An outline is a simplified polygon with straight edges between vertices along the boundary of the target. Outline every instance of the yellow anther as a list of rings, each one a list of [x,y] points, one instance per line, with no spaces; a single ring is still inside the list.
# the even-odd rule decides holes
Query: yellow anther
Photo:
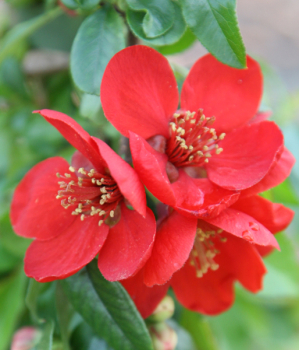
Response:
[[[222,140],[223,140],[226,135],[227,134],[223,133],[221,135],[220,133],[219,139]]]
[[[75,172],[75,168],[72,166],[70,166],[69,169],[69,171],[74,172]]]
[[[96,179],[94,178],[92,178],[91,181],[93,184],[96,184]]]
[[[80,169],[79,167],[78,173],[80,173],[84,175],[88,174],[87,173],[82,166]]]
[[[111,195],[109,193],[105,196],[109,199],[111,198]]]
[[[219,148],[218,149],[217,148],[215,152],[217,155],[220,154],[223,150],[223,148]]]
[[[197,120],[194,119],[190,120],[191,125],[192,124],[195,124],[197,122],[195,121]]]
[[[76,207],[75,212],[80,213],[82,213],[82,209],[81,208],[77,208]]]
[[[204,144],[203,149],[205,151],[209,150],[209,148],[206,144],[205,146]]]
[[[114,211],[112,209],[110,212],[110,217],[112,217],[113,219],[114,215]]]
[[[203,152],[199,151],[196,152],[199,157],[202,157],[203,156]]]
[[[85,216],[84,214],[81,214],[80,218],[82,222],[84,220]]]
[[[192,151],[194,147],[191,145],[187,148],[191,151]]]
[[[199,135],[198,134],[197,139],[200,139],[201,137],[201,135]]]
[[[203,161],[206,163],[210,162],[209,161],[209,159],[207,158]]]
[[[205,153],[205,157],[209,158],[210,156],[211,158],[211,154],[209,153]]]
[[[82,209],[83,205],[82,203],[79,203],[78,206],[79,209]]]
[[[173,117],[176,118],[180,117],[180,114],[179,113],[175,113],[174,112]]]
[[[57,172],[56,175],[59,179],[60,176],[60,173]]]
[[[102,220],[101,219],[98,223],[98,226],[101,226],[102,225],[104,221]]]
[[[70,178],[71,176],[71,175],[67,173],[63,174],[66,176],[64,177]]]
[[[56,198],[57,199],[63,198],[63,196],[59,195],[57,195]]]
[[[99,201],[100,205],[102,205],[106,202],[106,198],[103,198]]]
[[[100,180],[96,180],[96,184],[99,186],[103,185],[102,184]]]
[[[103,193],[107,193],[107,191],[105,187],[101,187],[100,191]]]
[[[75,211],[74,211],[70,214],[74,215],[78,215],[79,214]]]
[[[192,154],[191,157],[190,155],[188,159],[191,163],[193,161],[194,157]]]
[[[89,177],[92,177],[95,172],[95,170],[94,169],[90,169],[90,170],[88,174]]]
[[[102,209],[99,213],[99,216],[102,216],[106,214],[107,213],[103,210]]]

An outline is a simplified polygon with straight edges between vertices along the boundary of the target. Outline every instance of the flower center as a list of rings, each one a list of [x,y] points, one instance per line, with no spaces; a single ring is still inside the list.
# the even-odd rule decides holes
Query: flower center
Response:
[[[219,154],[224,150],[218,147],[218,143],[225,138],[225,133],[222,133],[218,138],[215,129],[209,127],[215,122],[215,117],[208,118],[203,114],[203,110],[201,108],[196,112],[187,111],[175,113],[170,124],[170,137],[167,141],[166,152],[169,158],[169,161],[177,167],[194,166],[202,166],[209,161],[209,158],[214,154]]]
[[[193,248],[191,252],[190,259],[190,264],[195,267],[196,271],[196,277],[201,278],[210,269],[214,271],[218,269],[219,265],[214,261],[215,256],[221,252],[215,248],[214,241],[215,237],[219,238],[220,242],[225,243],[227,239],[219,235],[224,231],[220,229],[216,230],[208,230],[200,228],[197,228],[197,230]]]
[[[58,191],[57,199],[61,199],[61,205],[66,209],[73,205],[74,209],[71,215],[80,215],[82,222],[85,218],[97,215],[103,218],[99,222],[99,227],[106,219],[115,217],[115,211],[118,204],[123,197],[114,179],[109,174],[102,174],[93,169],[88,171],[83,168],[76,169],[71,166],[69,168],[70,172],[63,175],[57,173],[56,176],[63,180],[58,182],[60,186],[61,190]]]

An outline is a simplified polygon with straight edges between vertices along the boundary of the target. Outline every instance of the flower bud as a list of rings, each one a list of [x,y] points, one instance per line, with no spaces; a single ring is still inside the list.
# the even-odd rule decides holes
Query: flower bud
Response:
[[[40,338],[41,334],[39,330],[33,327],[25,327],[20,329],[14,334],[11,347],[11,350],[29,350],[33,348],[38,342]]]
[[[164,321],[172,317],[175,307],[173,299],[170,296],[166,295],[156,308],[153,313],[148,319],[149,322],[155,323]]]
[[[160,322],[162,323],[155,324],[149,327],[150,334],[152,339],[154,349],[157,350],[174,350],[176,347],[178,340],[178,338],[176,332],[169,326],[164,322]]]

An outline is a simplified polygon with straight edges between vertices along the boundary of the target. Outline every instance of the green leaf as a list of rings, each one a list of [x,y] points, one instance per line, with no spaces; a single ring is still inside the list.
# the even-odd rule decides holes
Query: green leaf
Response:
[[[30,279],[30,280],[25,300],[25,302],[28,308],[35,323],[39,323],[39,318],[37,313],[37,309],[38,297],[41,291],[42,284],[38,282],[33,279]]]
[[[171,45],[161,46],[163,47],[157,47],[157,50],[164,55],[170,55],[182,52],[188,48],[195,42],[196,38],[192,31],[187,27],[182,37],[175,43]]]
[[[175,20],[175,12],[173,2],[170,0],[127,0],[128,5],[132,10],[139,11],[147,11],[143,18],[142,25],[145,35],[149,38],[153,38],[161,35],[171,28]]]
[[[235,10],[236,4],[236,0],[179,0],[182,6],[183,14],[187,24],[202,44],[213,55],[222,62],[230,66],[237,68],[246,68],[246,54],[245,49],[239,29]]]
[[[127,20],[130,27],[134,34],[150,45],[159,46],[169,45],[175,43],[181,38],[185,31],[186,27],[181,11],[180,7],[175,2],[173,4],[175,11],[175,17],[176,19],[171,27],[163,34],[157,37],[153,38],[148,38],[145,33],[143,29],[143,22],[145,17],[144,13],[139,11],[134,11],[128,8],[127,15]]]
[[[57,17],[64,12],[58,7],[30,20],[21,23],[17,25],[6,34],[0,42],[0,65],[5,58],[13,53],[18,47],[21,43],[38,29],[44,25]]]
[[[109,282],[105,280],[99,271],[95,259],[92,263],[75,275],[68,278],[62,282],[65,291],[74,307],[81,315],[98,336],[106,341],[106,343],[115,349],[130,350],[153,350],[149,334],[144,322],[127,293],[120,283],[116,282]]]
[[[79,89],[90,94],[99,95],[102,77],[107,64],[114,54],[125,47],[125,36],[124,21],[116,11],[111,7],[106,5],[88,17],[81,25],[74,41],[71,53],[71,71],[73,79]]]
[[[26,280],[22,270],[20,273],[0,281],[0,346],[0,350],[6,350],[9,342],[11,338],[21,312],[24,306],[23,301],[25,284]]]
[[[42,334],[40,339],[38,343],[32,350],[52,350],[53,339],[54,325],[53,321],[50,320],[45,323],[42,330]]]

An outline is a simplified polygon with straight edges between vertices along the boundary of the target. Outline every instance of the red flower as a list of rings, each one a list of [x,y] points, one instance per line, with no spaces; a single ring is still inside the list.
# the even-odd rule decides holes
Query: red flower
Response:
[[[143,317],[149,316],[166,293],[170,284],[178,300],[187,308],[204,314],[213,315],[224,311],[230,307],[234,300],[233,283],[238,280],[245,288],[252,292],[258,292],[262,287],[262,278],[266,271],[261,257],[274,247],[279,248],[273,234],[282,230],[291,222],[294,212],[280,204],[274,204],[258,195],[254,195],[237,201],[233,206],[212,219],[202,220],[180,218],[180,214],[174,211],[162,221],[158,227],[156,239],[151,256],[141,271],[135,276],[121,282],[130,294]],[[190,255],[187,250],[181,253],[181,243],[189,234],[195,236]],[[174,265],[178,256],[182,257],[182,255],[187,256],[185,265],[168,280],[171,276],[177,269]],[[154,282],[166,283],[164,285],[151,287]],[[192,233],[191,226],[195,224],[196,228],[196,235]],[[186,249],[184,243],[182,249]]]
[[[25,261],[25,274],[41,282],[46,282],[67,277],[75,273],[87,264],[99,253],[98,266],[105,278],[112,281],[124,279],[132,275],[141,268],[151,252],[155,236],[155,219],[152,212],[146,206],[146,200],[143,186],[134,170],[119,156],[102,141],[91,136],[71,118],[64,114],[49,110],[37,111],[62,134],[78,151],[73,155],[71,166],[61,157],[50,158],[38,164],[27,173],[15,191],[11,208],[11,219],[14,229],[18,235],[35,239],[27,250]],[[131,205],[135,210],[128,209],[127,204]]]
[[[166,58],[149,47],[141,46],[132,46],[121,51],[112,58],[104,73],[101,89],[101,100],[106,117],[122,134],[129,137],[134,166],[145,186],[162,202],[201,217],[208,209],[207,216],[212,206],[219,211],[236,201],[239,195],[237,191],[255,187],[262,183],[265,190],[281,182],[282,172],[270,172],[280,160],[283,149],[283,135],[275,123],[265,120],[263,115],[256,117],[262,94],[262,77],[259,64],[248,56],[246,70],[235,69],[222,64],[209,54],[198,60],[192,68],[183,85],[181,97],[181,106],[178,110],[179,97],[176,80]],[[216,188],[208,193],[209,198],[203,199],[207,185],[202,186],[201,178],[208,178]],[[290,161],[285,167],[284,173],[289,173],[291,166]],[[209,201],[209,209],[204,205],[204,201]]]
[[[283,146],[283,136],[276,124],[267,120],[267,114],[257,113],[262,91],[262,76],[257,62],[247,57],[247,70],[239,70],[223,65],[210,55],[206,55],[195,63],[183,85],[181,99],[181,109],[177,110],[179,97],[175,78],[167,61],[164,57],[152,49],[144,46],[134,46],[123,50],[114,56],[108,65],[103,77],[101,89],[101,98],[105,114],[118,130],[130,138],[130,144],[135,168],[146,187],[162,202],[171,206],[184,215],[173,212],[165,222],[159,227],[153,251],[144,269],[144,283],[149,286],[166,283],[174,273],[184,265],[193,247],[196,235],[197,219],[201,219],[241,239],[252,239],[252,243],[263,246],[278,246],[272,234],[261,226],[257,234],[253,232],[251,224],[260,225],[251,217],[230,207],[240,198],[245,198],[266,190],[283,181],[289,174],[295,159]]]

